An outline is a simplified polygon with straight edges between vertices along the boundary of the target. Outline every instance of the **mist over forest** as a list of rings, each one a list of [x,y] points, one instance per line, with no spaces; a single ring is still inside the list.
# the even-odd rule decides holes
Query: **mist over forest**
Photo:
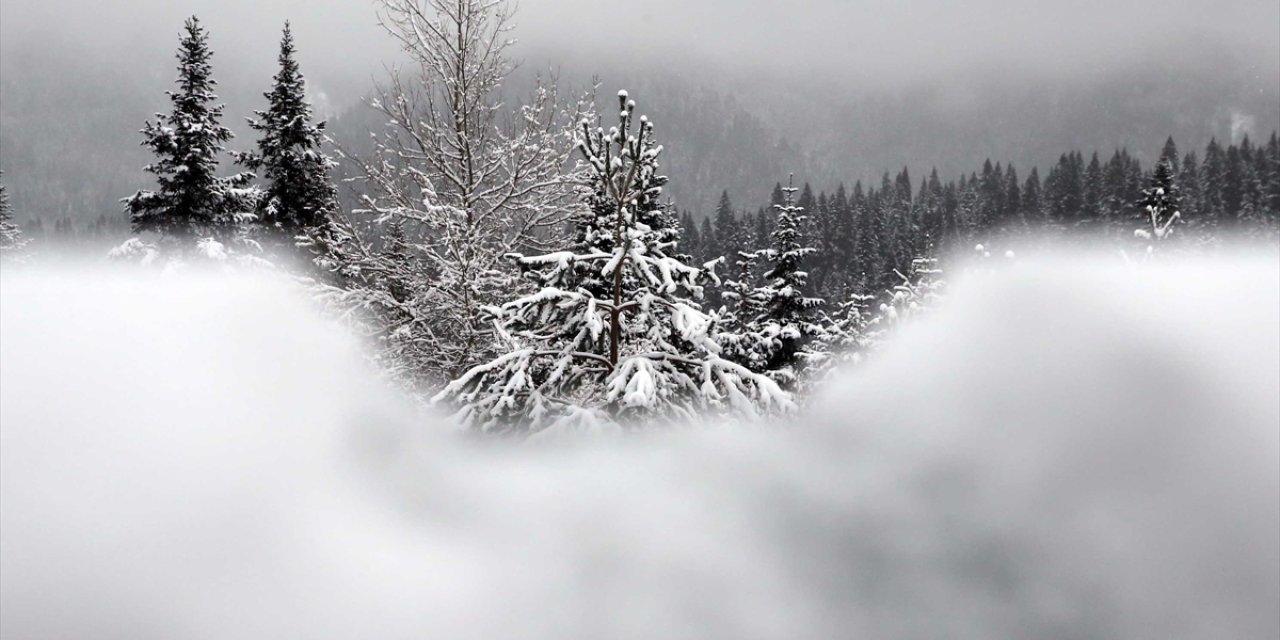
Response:
[[[791,172],[820,191],[878,181],[882,173],[907,169],[920,178],[936,167],[944,181],[978,170],[985,159],[1043,172],[1064,152],[1109,154],[1120,147],[1150,166],[1169,135],[1184,149],[1203,149],[1209,141],[1263,140],[1280,125],[1280,69],[1273,28],[1280,19],[1267,3],[1238,2],[1230,29],[1206,18],[1198,3],[1098,6],[1111,19],[1095,21],[1049,9],[972,6],[960,11],[937,4],[911,12],[882,3],[777,3],[749,11],[730,2],[648,3],[607,38],[588,25],[610,3],[559,3],[524,2],[516,21],[514,57],[521,63],[505,89],[518,97],[538,75],[558,74],[563,92],[624,86],[651,96],[648,109],[671,139],[664,165],[682,178],[668,189],[674,204],[700,218],[711,214],[723,189],[748,210],[767,205],[773,183]],[[273,33],[287,19],[294,21],[311,99],[338,145],[361,149],[378,117],[362,103],[390,65],[405,63],[395,44],[377,25],[375,2],[328,2],[320,12],[301,2],[137,3],[137,12],[84,2],[84,8],[13,0],[0,9],[0,165],[19,219],[42,218],[50,228],[61,217],[86,226],[104,215],[123,224],[119,199],[145,186],[146,151],[136,144],[141,123],[163,108],[173,73],[172,46],[180,20],[192,11],[209,14],[215,76],[237,149],[251,145],[243,118],[262,107],[261,95],[270,81]]]

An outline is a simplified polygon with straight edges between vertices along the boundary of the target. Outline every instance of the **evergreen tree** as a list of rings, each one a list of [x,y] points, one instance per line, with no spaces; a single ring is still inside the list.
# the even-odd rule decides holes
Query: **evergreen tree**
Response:
[[[0,256],[8,258],[19,252],[27,242],[21,230],[13,220],[12,209],[5,186],[0,182]]]
[[[1183,218],[1189,221],[1195,220],[1199,217],[1201,210],[1200,170],[1196,152],[1187,152],[1181,163],[1181,170],[1177,177],[1177,181],[1180,187],[1182,195],[1182,206]]]
[[[829,314],[819,342],[820,348],[825,354],[825,358],[817,363],[812,378],[818,379],[828,375],[842,365],[859,363],[868,349],[874,345],[868,340],[866,329],[873,316],[867,310],[877,296],[854,293],[845,297],[843,302],[838,303],[833,313]]]
[[[828,263],[833,253],[831,229],[833,225],[831,217],[831,204],[825,192],[819,192],[812,210],[808,211],[801,233],[802,237],[812,239],[807,243],[815,249],[803,266],[808,273],[816,290],[823,290],[828,276]]]
[[[794,192],[790,200],[803,211],[810,211],[814,209],[816,205],[816,198],[809,183],[807,181],[801,189],[798,198],[794,196]],[[787,190],[789,188],[782,188],[783,205],[787,203]]]
[[[1221,186],[1223,221],[1229,225],[1239,221],[1245,198],[1245,163],[1239,148],[1235,145],[1229,145],[1226,151]]]
[[[717,244],[717,240],[714,227],[710,217],[704,217],[700,225],[700,229],[699,233],[701,254],[698,257],[698,261],[704,263],[708,261],[716,259],[719,255],[712,255],[715,251]]]
[[[1022,193],[1018,175],[1012,163],[1006,170],[1006,185],[1004,193],[1005,203],[1005,213],[1002,228],[1006,230],[1025,228],[1027,222],[1022,210]]]
[[[1201,215],[1198,221],[1199,225],[1212,230],[1221,222],[1225,220],[1223,189],[1224,180],[1226,169],[1225,165],[1226,161],[1224,152],[1215,139],[1211,139],[1206,148],[1204,160],[1201,165],[1200,185],[1201,189],[1200,198]]]
[[[827,255],[822,256],[828,272],[828,280],[824,292],[843,292],[848,285],[848,272],[847,267],[854,242],[854,233],[851,204],[843,182],[838,186],[835,196],[829,204],[831,221],[827,235],[828,241]]]
[[[635,104],[624,91],[619,94],[619,124],[607,131],[583,123],[577,144],[590,170],[589,212],[578,219],[577,241],[570,249],[537,256],[511,256],[542,289],[494,309],[509,350],[494,360],[470,369],[436,396],[436,401],[459,406],[458,418],[472,428],[489,432],[534,432],[596,424],[626,424],[641,419],[688,419],[704,411],[753,414],[790,407],[790,397],[772,381],[720,356],[721,346],[714,341],[715,318],[702,312],[695,300],[712,273],[686,264],[673,256],[680,231],[659,199],[667,178],[657,173],[660,148],[654,141],[654,125],[644,117],[634,118]]]
[[[751,244],[752,247],[762,247],[767,245],[771,234],[772,226],[764,209],[758,209],[755,218],[755,228],[753,234],[753,240]]]
[[[981,205],[981,197],[977,175],[971,175],[967,181],[962,177],[957,189],[956,222],[958,230],[956,238],[964,242],[969,242],[980,237],[985,230],[980,228],[978,224],[979,213]],[[885,283],[881,282],[876,288],[880,290]],[[887,273],[893,270],[888,268]],[[892,266],[897,269],[897,264]]]
[[[1272,222],[1280,221],[1280,139],[1275,131],[1273,132],[1267,144],[1265,153],[1266,161],[1266,169],[1265,167],[1267,200]]]
[[[1142,193],[1148,183],[1148,176],[1137,159],[1130,156],[1125,151],[1124,156],[1127,172],[1125,192],[1126,214],[1131,220],[1134,214],[1141,215],[1136,203],[1141,199]]]
[[[1105,196],[1104,174],[1098,155],[1095,150],[1082,176],[1082,200],[1081,221],[1085,224],[1092,227],[1102,218]]]
[[[922,186],[918,200],[920,213],[920,245],[923,251],[931,253],[940,249],[945,238],[944,233],[944,204],[943,189],[935,167],[931,170],[930,175]]]
[[[1039,178],[1038,168],[1033,167],[1027,178],[1022,190],[1022,205],[1025,216],[1029,223],[1038,224],[1042,223],[1044,219],[1040,176]]]
[[[895,264],[904,262],[912,254],[920,233],[916,221],[916,215],[913,209],[913,200],[912,185],[908,169],[904,166],[900,173],[895,177],[891,200],[891,205],[886,222],[893,238],[894,258]]]
[[[1103,170],[1102,198],[1099,209],[1100,217],[1113,231],[1116,222],[1126,220],[1126,213],[1130,205],[1127,199],[1127,183],[1128,179],[1127,162],[1127,157],[1123,155],[1120,149],[1116,149]]]
[[[855,185],[852,205],[855,228],[855,244],[850,272],[855,282],[859,293],[866,294],[876,290],[876,283],[882,273],[883,264],[882,251],[882,244],[878,214],[870,196],[864,194],[860,180]]]
[[[899,201],[895,184],[891,179],[888,171],[882,175],[881,185],[877,195],[873,200],[877,204],[874,208],[876,212],[875,221],[881,242],[880,249],[880,261],[890,270],[896,267],[903,253],[902,248],[899,222],[902,214],[898,207]]]
[[[770,201],[770,206],[771,208],[778,205],[783,204],[785,197],[780,182],[777,182],[771,192]]]
[[[275,76],[273,89],[264,95],[268,101],[268,109],[256,111],[257,119],[249,119],[250,126],[260,134],[256,153],[241,154],[240,162],[268,181],[259,204],[258,215],[262,225],[289,242],[299,235],[319,233],[329,226],[330,218],[337,207],[337,191],[329,177],[332,162],[321,150],[325,122],[313,123],[312,110],[306,99],[304,80],[295,57],[295,49],[290,28],[286,22],[280,46],[279,70]]]
[[[691,214],[686,210],[681,214],[680,222],[682,237],[683,238],[681,247],[687,255],[700,262],[703,252],[702,242],[697,223],[693,219]]]
[[[1161,159],[1154,169],[1148,188],[1143,191],[1143,197],[1139,204],[1143,208],[1145,221],[1149,227],[1136,230],[1135,235],[1152,243],[1162,241],[1168,238],[1172,231],[1172,226],[1181,216],[1180,192],[1177,185],[1172,163],[1167,159]],[[1148,244],[1148,252],[1153,248]]]
[[[999,217],[999,206],[998,193],[1004,187],[1001,173],[988,157],[984,162],[980,178],[978,206],[975,215],[974,225],[976,229],[985,232],[993,228]]]
[[[1238,218],[1243,224],[1252,229],[1257,228],[1264,220],[1265,212],[1264,191],[1262,166],[1258,161],[1258,155],[1247,134],[1242,140],[1240,146],[1240,165],[1241,199]]]
[[[717,257],[724,257],[727,263],[731,265],[735,260],[739,249],[735,242],[738,226],[732,203],[726,189],[720,198],[714,214],[714,222],[716,242],[713,246],[712,252],[708,259],[713,259]]]
[[[864,348],[873,349],[883,341],[884,336],[892,327],[937,305],[942,298],[946,283],[935,258],[915,258],[906,272],[895,270],[894,274],[898,279],[897,283],[887,290],[887,299],[879,305],[878,312],[867,320],[859,332],[859,339]]]
[[[1055,207],[1055,219],[1060,223],[1070,226],[1074,226],[1080,221],[1084,203],[1083,190],[1083,183],[1084,163],[1082,154],[1076,151],[1066,154],[1062,159],[1057,168],[1056,178],[1053,182],[1051,205]]]
[[[135,233],[154,233],[186,243],[204,235],[225,239],[233,236],[238,225],[250,218],[257,200],[257,191],[245,188],[254,175],[247,172],[228,177],[217,176],[218,157],[232,136],[231,130],[219,123],[224,106],[213,103],[218,99],[212,91],[216,84],[212,77],[207,33],[194,15],[186,21],[178,53],[178,90],[168,92],[174,109],[168,114],[156,114],[157,122],[147,122],[143,130],[144,142],[157,156],[157,161],[144,168],[156,176],[159,187],[157,191],[141,190],[124,200]]]
[[[840,305],[834,318],[824,329],[821,339],[822,348],[828,351],[820,369],[823,373],[845,364],[858,364],[865,354],[881,346],[887,334],[897,325],[936,306],[943,299],[946,286],[935,258],[918,258],[913,260],[906,274],[895,270],[898,282],[886,291],[885,299],[873,313],[869,307],[875,296],[867,295],[853,295]]]
[[[1163,147],[1159,160],[1168,162],[1171,168],[1172,173],[1175,177],[1181,173],[1181,168],[1179,163],[1180,159],[1177,147],[1171,135],[1167,140]]]
[[[731,356],[752,370],[766,374],[786,390],[796,390],[807,365],[821,358],[821,353],[810,350],[811,343],[822,331],[816,314],[823,300],[806,296],[808,275],[802,268],[803,261],[815,252],[814,248],[803,245],[800,230],[807,222],[802,208],[793,202],[792,198],[797,189],[790,185],[784,189],[784,202],[774,207],[776,218],[770,247],[754,254],[768,269],[763,275],[763,284],[749,293],[741,306],[740,327],[734,327],[738,333],[746,337]]]
[[[755,240],[756,220],[754,214],[748,211],[744,211],[738,219],[738,224],[733,235],[733,246],[735,249],[735,255],[738,253],[754,251],[757,247]]]

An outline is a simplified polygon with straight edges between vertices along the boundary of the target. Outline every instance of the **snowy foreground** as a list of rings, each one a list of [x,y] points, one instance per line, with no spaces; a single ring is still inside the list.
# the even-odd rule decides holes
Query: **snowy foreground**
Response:
[[[232,278],[91,276],[7,271],[0,292],[0,636],[6,639],[544,638],[548,639],[1115,638],[1277,638],[1280,624],[1280,264],[1273,255],[1229,261],[1099,267],[1065,259],[958,277],[945,305],[907,329],[858,371],[834,383],[813,411],[785,430],[725,427],[572,442],[478,444],[451,435],[378,386],[351,340],[282,284]]]

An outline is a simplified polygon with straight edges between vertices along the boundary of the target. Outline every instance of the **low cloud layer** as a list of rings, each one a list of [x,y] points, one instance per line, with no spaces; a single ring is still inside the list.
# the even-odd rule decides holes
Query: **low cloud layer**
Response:
[[[788,428],[721,427],[613,440],[480,445],[454,440],[380,389],[342,328],[318,319],[306,299],[283,284],[251,280],[6,271],[0,319],[0,636],[16,638],[516,637],[533,638],[1133,638],[1276,637],[1280,632],[1280,416],[1274,393],[1280,382],[1280,271],[1273,253],[1257,257],[1132,266],[1114,258],[1035,260],[956,277],[947,303],[907,329]]]
[[[1218,57],[1224,51],[1242,54],[1247,60],[1271,69],[1280,53],[1280,5],[1262,0],[1229,0],[1221,2],[1137,0],[1058,3],[987,0],[959,3],[937,0],[898,2],[887,0],[807,0],[802,2],[717,0],[658,0],[633,7],[624,3],[583,0],[541,0],[525,2],[524,33],[533,40],[558,30],[571,34],[567,51],[621,49],[683,60],[692,54],[728,64],[740,63],[807,78],[821,73],[835,85],[854,80],[893,84],[940,79],[949,74],[998,78],[1011,73],[1047,76],[1096,76],[1157,54],[1172,65],[1194,64],[1198,56]],[[561,7],[560,11],[537,11],[543,5]]]
[[[548,55],[567,65],[585,59],[617,65],[704,61],[729,69],[763,69],[807,78],[826,77],[835,85],[867,81],[886,87],[952,75],[994,77],[1021,74],[1091,77],[1153,56],[1172,66],[1210,64],[1225,53],[1257,66],[1260,82],[1271,86],[1280,52],[1280,4],[1263,0],[1225,0],[1221,2],[1137,0],[1058,3],[979,0],[975,2],[863,0],[806,0],[798,3],[775,0],[655,0],[638,4],[611,0],[525,0],[519,3],[516,37],[540,65]],[[182,18],[196,12],[211,26],[215,47],[231,59],[271,61],[278,25],[288,18],[295,23],[299,44],[314,74],[337,77],[377,74],[380,64],[395,55],[395,47],[377,28],[374,0],[181,0],[70,0],[53,4],[36,0],[7,0],[3,10],[3,40],[8,46],[32,35],[76,42],[89,49],[145,58],[147,51],[170,52]]]

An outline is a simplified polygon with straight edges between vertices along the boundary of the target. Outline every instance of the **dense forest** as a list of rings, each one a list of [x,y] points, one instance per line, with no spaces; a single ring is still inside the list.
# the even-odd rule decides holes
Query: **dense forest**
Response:
[[[1042,176],[1034,166],[1021,178],[1015,165],[985,160],[982,167],[954,181],[941,182],[936,169],[914,182],[907,167],[866,187],[858,180],[850,189],[841,184],[833,193],[817,192],[805,183],[796,203],[808,213],[809,223],[802,233],[817,252],[807,263],[816,291],[832,297],[850,292],[875,293],[892,283],[894,270],[905,271],[916,256],[935,255],[949,247],[987,243],[1009,236],[1024,236],[1071,231],[1095,240],[1115,240],[1130,237],[1144,215],[1143,191],[1152,181],[1156,166],[1167,162],[1179,188],[1181,219],[1188,235],[1208,243],[1221,231],[1243,227],[1253,233],[1271,233],[1280,219],[1280,144],[1274,131],[1264,143],[1254,144],[1247,136],[1238,144],[1223,145],[1212,139],[1201,155],[1192,150],[1181,156],[1173,138],[1168,138],[1157,162],[1147,169],[1124,148],[1101,157],[1096,150],[1087,157],[1079,151],[1067,152]],[[774,218],[768,207],[736,209],[729,192],[723,191],[713,214],[699,221],[688,211],[683,212],[684,248],[702,261],[767,246]],[[782,203],[782,184],[775,184],[769,208]]]
[[[388,69],[356,117],[338,117],[332,126],[314,112],[291,28],[285,24],[272,83],[237,134],[218,95],[209,30],[195,17],[187,19],[179,42],[177,88],[167,92],[169,108],[144,123],[136,191],[119,194],[126,216],[107,210],[88,217],[89,202],[51,179],[35,191],[3,200],[5,258],[87,246],[114,259],[173,268],[195,261],[286,271],[377,346],[375,358],[389,379],[478,432],[523,433],[688,420],[704,413],[757,417],[790,412],[832,371],[874,350],[892,325],[931,306],[944,293],[946,257],[957,250],[1007,256],[1045,242],[1103,244],[1137,258],[1176,248],[1211,248],[1229,232],[1275,240],[1280,222],[1280,143],[1275,132],[1255,143],[1234,116],[1226,143],[1211,136],[1202,150],[1180,151],[1172,135],[1149,164],[1123,146],[1101,151],[1065,150],[1046,168],[987,159],[946,179],[940,169],[884,171],[878,181],[857,178],[874,159],[863,157],[839,175],[840,141],[859,139],[896,105],[865,109],[866,119],[833,126],[805,109],[789,109],[783,123],[807,113],[834,134],[821,141],[804,131],[793,140],[731,97],[708,92],[653,91],[653,110],[624,90],[607,99],[598,84],[578,90],[555,75],[517,75],[509,51],[513,8],[502,2],[463,2],[383,0],[381,23],[413,64]],[[121,167],[94,161],[107,173],[86,174],[81,186],[102,191]],[[705,193],[712,184],[720,195],[713,206],[679,198],[682,188]],[[19,167],[35,148],[18,144],[5,160]],[[60,212],[23,210],[41,200]],[[29,186],[30,171],[13,182]]]
[[[673,143],[664,155],[664,169],[677,177],[666,192],[676,206],[700,219],[714,214],[722,190],[728,190],[736,204],[752,211],[770,201],[773,184],[793,173],[816,190],[834,193],[840,184],[878,186],[882,172],[908,168],[915,179],[935,168],[944,183],[980,171],[983,159],[1013,163],[1024,178],[1034,166],[1044,175],[1060,154],[1079,150],[1087,158],[1096,149],[1103,160],[1122,147],[1149,169],[1170,135],[1183,150],[1203,150],[1211,139],[1238,146],[1247,134],[1259,145],[1280,125],[1280,92],[1267,77],[1274,74],[1229,42],[1205,38],[1191,46],[1172,39],[1155,51],[1132,52],[1085,78],[1043,73],[985,74],[979,69],[951,71],[925,81],[866,82],[852,69],[845,75],[807,70],[741,69],[722,61],[681,58],[679,68],[653,53],[626,60],[607,50],[590,59],[542,44],[516,45],[511,55],[518,61],[498,92],[502,100],[517,101],[541,78],[555,74],[561,91],[574,93],[623,86],[646,99],[647,109]],[[140,63],[123,67],[87,43],[14,33],[0,43],[0,162],[20,225],[33,219],[49,238],[95,234],[110,226],[112,240],[126,235],[118,198],[148,184],[136,168],[148,161],[147,151],[136,144],[141,119],[166,107],[163,92],[173,81],[172,67],[163,46],[137,53]],[[382,68],[374,61],[367,68],[323,75],[324,87],[310,86],[309,96],[337,145],[360,153],[369,149],[369,132],[383,128],[386,119],[366,103]],[[239,33],[213,31],[210,43],[218,53],[219,98],[227,104],[226,124],[236,135],[229,148],[238,150],[253,134],[243,119],[259,107],[260,85],[270,77],[269,56],[252,61],[226,43],[243,40]],[[315,80],[315,59],[335,54],[313,48],[300,54]],[[909,75],[890,59],[876,65],[889,79]],[[340,195],[349,206],[358,194],[339,180]],[[344,165],[334,174],[340,178],[353,173]],[[176,32],[177,20],[163,30]]]

